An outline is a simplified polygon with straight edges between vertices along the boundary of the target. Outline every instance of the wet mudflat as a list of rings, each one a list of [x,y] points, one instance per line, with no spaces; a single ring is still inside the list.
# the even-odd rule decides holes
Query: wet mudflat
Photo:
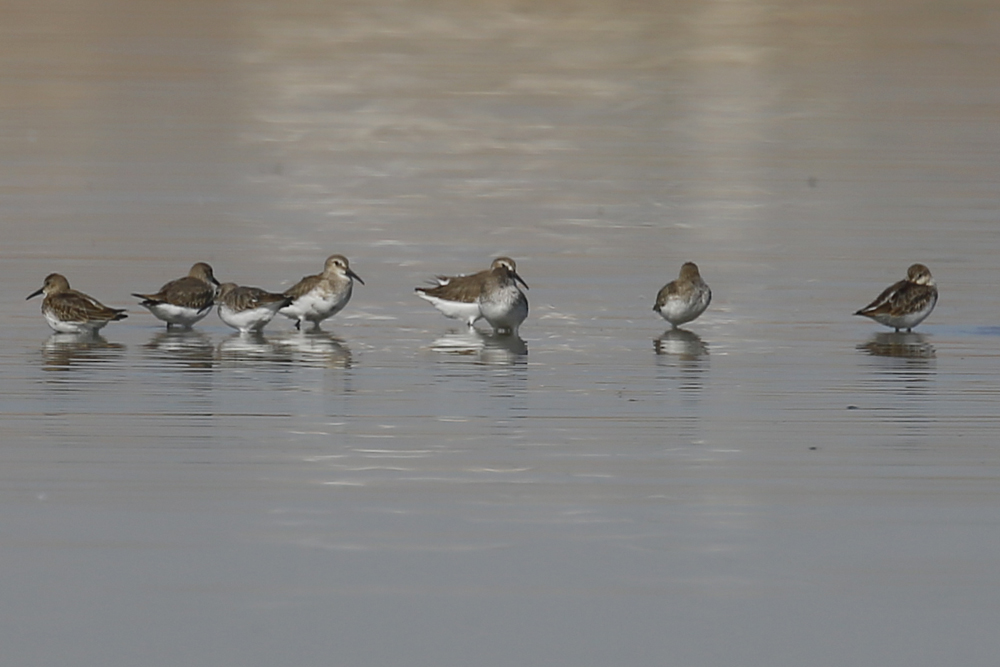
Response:
[[[50,12],[29,3],[13,4],[0,44],[3,153],[0,326],[0,562],[4,658],[13,664],[142,665],[406,664],[411,665],[992,665],[999,650],[1000,375],[998,50],[1000,24],[990,3],[777,3],[555,3],[541,9],[512,3],[97,3]],[[259,337],[234,335],[213,313],[191,332],[168,332],[130,297],[184,274],[194,261],[210,262],[220,280],[284,290],[338,251],[366,282],[323,332],[299,333],[281,317]],[[516,257],[532,309],[518,340],[471,333],[411,294],[435,274],[480,270],[499,254]],[[90,340],[50,334],[30,294],[51,271],[130,316]],[[942,291],[936,311],[911,334],[897,334],[851,315],[918,261],[928,264]],[[656,291],[693,259],[716,295],[706,315],[674,332],[651,311]]]

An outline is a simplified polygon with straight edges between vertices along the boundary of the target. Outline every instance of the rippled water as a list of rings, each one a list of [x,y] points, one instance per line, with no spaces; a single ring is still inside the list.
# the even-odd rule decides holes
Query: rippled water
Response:
[[[96,1],[82,5],[14,3],[2,29],[2,276],[0,347],[0,560],[4,660],[17,665],[389,665],[993,665],[998,654],[1000,521],[998,221],[1000,17],[991,3],[607,3],[165,3]],[[128,295],[153,290],[199,261],[211,262],[219,279],[277,290],[320,268],[337,251],[363,279],[347,308],[316,333],[297,333],[283,317],[257,337],[238,337],[212,314],[191,332],[168,332]],[[515,340],[468,332],[411,294],[435,274],[480,270],[499,254],[512,255],[529,286],[530,315]],[[51,271],[130,316],[91,340],[50,334],[30,294]],[[942,294],[936,311],[911,334],[896,334],[852,315],[918,260],[931,267]],[[656,291],[688,260],[697,261],[715,296],[706,315],[672,332],[651,310]]]

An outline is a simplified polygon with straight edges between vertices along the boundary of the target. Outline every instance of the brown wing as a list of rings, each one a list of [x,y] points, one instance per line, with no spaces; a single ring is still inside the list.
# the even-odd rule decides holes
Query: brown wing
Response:
[[[105,320],[114,321],[127,317],[124,310],[106,307],[95,299],[79,292],[72,291],[53,295],[49,299],[49,306],[58,313],[59,317],[65,321],[80,322]]]
[[[655,309],[660,309],[665,305],[670,297],[679,294],[679,291],[677,281],[672,281],[665,286],[657,293],[656,305]]]
[[[906,280],[902,280],[887,288],[869,304],[854,314],[868,316],[880,314],[892,314],[898,293],[910,284]]]
[[[905,287],[897,291],[890,300],[890,315],[899,316],[923,310],[929,303],[937,299],[937,290],[935,286],[907,283]]]
[[[304,295],[316,287],[316,286],[323,278],[322,274],[305,276],[297,283],[290,288],[284,291],[284,296],[290,297],[296,299]]]
[[[451,277],[437,277],[441,281],[447,281],[446,283],[432,288],[415,288],[420,292],[443,300],[467,303],[475,302],[481,293],[484,280],[491,274],[488,270],[471,275]]]
[[[291,302],[291,298],[282,294],[271,293],[259,288],[242,286],[233,290],[226,298],[231,308],[237,311],[243,311],[278,302],[282,302],[286,304]]]
[[[142,299],[150,305],[161,303],[168,303],[174,305],[194,308],[200,310],[212,306],[215,295],[215,288],[201,280],[190,276],[186,276],[169,282],[162,287],[158,293],[149,295],[134,293],[132,295]]]

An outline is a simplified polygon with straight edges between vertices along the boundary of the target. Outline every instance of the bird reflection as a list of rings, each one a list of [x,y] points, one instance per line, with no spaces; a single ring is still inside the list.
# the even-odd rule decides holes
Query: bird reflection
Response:
[[[41,350],[45,369],[50,370],[71,370],[74,366],[104,362],[119,358],[124,354],[126,347],[122,344],[109,342],[103,337],[98,334],[86,333],[82,334],[54,333],[46,341]]]
[[[523,360],[528,353],[527,343],[517,335],[498,335],[494,333],[485,334],[473,328],[460,331],[454,330],[450,331],[434,341],[431,346],[432,350],[458,356],[472,357],[476,362],[489,365],[511,365]]]
[[[490,437],[522,437],[524,425],[523,420],[528,414],[528,386],[527,344],[517,335],[497,335],[469,329],[460,331],[450,331],[433,342],[430,350],[436,354],[433,359],[433,371],[434,381],[428,389],[426,400],[430,401],[433,413],[452,416],[459,421],[474,421],[483,417],[488,418]]]
[[[708,346],[696,333],[683,329],[669,329],[653,341],[656,355],[657,374],[663,391],[663,412],[671,417],[673,437],[681,442],[697,443],[702,441],[702,397],[709,367]]]
[[[857,350],[864,351],[873,356],[906,358],[911,359],[934,359],[936,354],[935,348],[927,340],[923,334],[907,332],[883,332],[875,335],[865,343],[857,346]]]
[[[682,329],[670,329],[658,338],[654,339],[654,347],[657,357],[657,364],[662,370],[663,379],[675,382],[682,393],[695,396],[701,393],[708,364],[708,346],[696,333]]]
[[[271,342],[276,348],[288,353],[293,353],[301,361],[309,365],[319,366],[331,368],[350,368],[352,363],[352,354],[350,349],[343,340],[321,329],[314,328],[306,331],[294,331],[269,338]]]
[[[480,361],[485,364],[494,365],[511,365],[524,360],[528,353],[526,342],[517,335],[498,335],[493,332],[485,336],[486,344],[480,354]]]
[[[198,330],[173,328],[159,331],[144,345],[144,349],[149,350],[155,357],[179,361],[187,367],[194,369],[210,369],[213,365],[214,347],[208,335]]]
[[[901,332],[883,332],[875,335],[865,343],[857,346],[858,351],[868,353],[861,357],[863,365],[869,372],[860,387],[879,408],[877,426],[873,425],[872,430],[891,436],[888,440],[894,447],[922,449],[931,446],[930,427],[938,418],[939,403],[936,399],[935,349],[922,334]]]
[[[654,349],[657,355],[675,356],[685,360],[696,360],[709,353],[707,344],[695,333],[684,329],[669,329],[658,338],[654,339]]]
[[[262,360],[283,362],[291,361],[291,356],[284,348],[271,342],[259,332],[250,332],[246,333],[237,333],[221,341],[217,348],[218,358],[223,361],[258,361]]]

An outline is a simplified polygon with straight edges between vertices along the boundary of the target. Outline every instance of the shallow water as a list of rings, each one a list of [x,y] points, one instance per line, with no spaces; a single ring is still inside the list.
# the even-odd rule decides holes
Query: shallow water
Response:
[[[633,3],[317,3],[164,3],[95,1],[84,5],[11,3],[0,40],[3,163],[0,328],[0,563],[4,660],[17,665],[357,665],[994,665],[1000,646],[1000,519],[998,221],[1000,17],[991,3]],[[261,337],[238,337],[212,314],[191,332],[168,332],[131,299],[207,260],[221,279],[278,290],[319,269],[329,253],[343,252],[366,283],[323,333],[296,334],[287,320],[272,322]],[[532,309],[517,341],[470,333],[411,294],[434,274],[479,270],[500,253],[516,257]],[[50,334],[30,294],[52,270],[64,273],[74,287],[131,312],[92,341]],[[931,267],[943,295],[934,313],[911,334],[894,334],[852,315],[918,260]],[[688,259],[697,261],[715,296],[707,314],[675,333],[650,310],[656,293]]]

